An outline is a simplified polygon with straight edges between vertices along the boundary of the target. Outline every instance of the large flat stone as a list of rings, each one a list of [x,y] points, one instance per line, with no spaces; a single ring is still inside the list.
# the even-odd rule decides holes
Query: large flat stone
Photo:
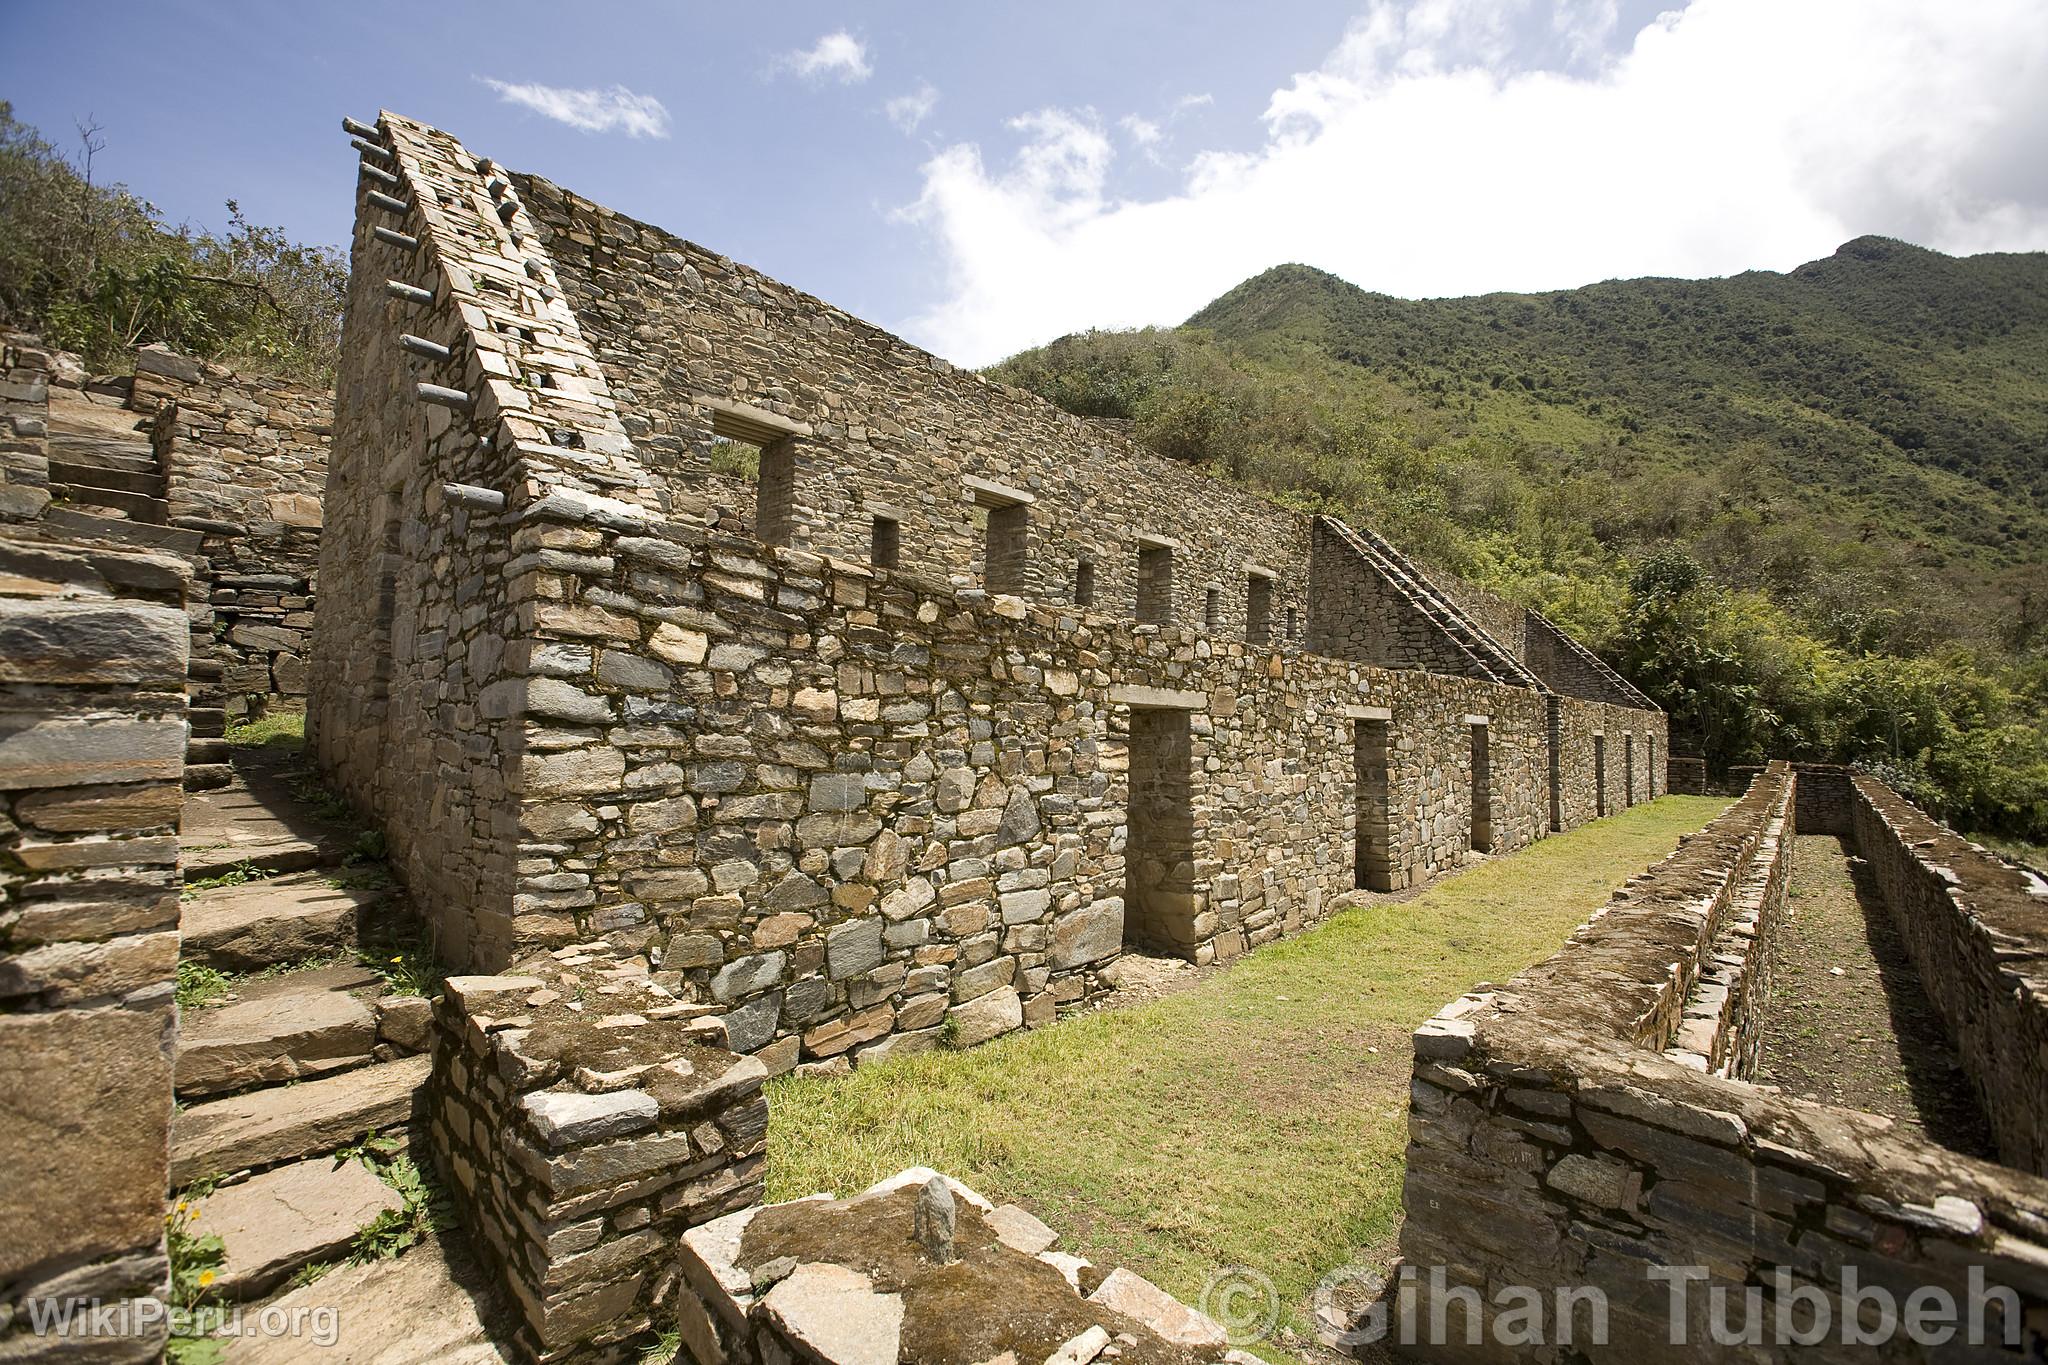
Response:
[[[1122,947],[1125,916],[1125,907],[1121,898],[1111,897],[1098,900],[1055,920],[1048,962],[1055,969],[1064,969],[1104,959],[1116,954]]]
[[[381,899],[383,891],[337,889],[321,876],[300,876],[203,890],[184,903],[181,922],[184,955],[225,970],[253,971],[280,964],[336,954],[354,946],[360,912]]]
[[[277,1298],[273,1304],[285,1320],[315,1321],[313,1315],[328,1309],[335,1331],[331,1345],[313,1342],[304,1336],[250,1336],[230,1341],[225,1355],[229,1365],[300,1365],[309,1359],[336,1365],[493,1365],[519,1358],[494,1346],[484,1322],[491,1303],[487,1282],[457,1236],[445,1234],[392,1259],[344,1267]]]
[[[948,1012],[954,1026],[951,1042],[954,1047],[963,1048],[975,1046],[1020,1027],[1023,1021],[1021,999],[1014,989],[1005,987],[953,1008]]]
[[[214,1288],[228,1299],[246,1299],[262,1295],[302,1265],[346,1251],[361,1228],[383,1211],[403,1208],[402,1198],[362,1163],[321,1158],[281,1167],[206,1196],[192,1210],[190,1227],[194,1233],[219,1235],[225,1244],[225,1259]]]
[[[168,1006],[147,1010],[103,1009],[0,1015],[0,1170],[7,1196],[0,1199],[0,1281],[15,1281],[31,1266],[121,1250],[152,1251],[161,1243],[165,1142],[170,1119],[168,1046],[173,1016]]]
[[[176,1187],[215,1174],[266,1167],[325,1153],[359,1139],[371,1130],[404,1124],[412,1117],[416,1094],[431,1072],[431,1058],[418,1056],[360,1068],[293,1086],[263,1089],[183,1108],[172,1121],[171,1184]]]
[[[761,1304],[768,1321],[802,1347],[811,1357],[841,1365],[897,1365],[905,1305],[900,1295],[878,1292],[869,1277],[847,1267],[822,1263],[804,1263],[771,1289]]]
[[[1214,1320],[1184,1304],[1149,1281],[1120,1267],[1111,1271],[1088,1299],[1140,1322],[1167,1341],[1186,1348],[1211,1354],[1227,1350],[1230,1344],[1226,1330]]]
[[[338,990],[277,994],[183,1014],[175,1074],[180,1095],[211,1094],[321,1075],[366,1061],[375,1041],[375,1020],[368,1006]]]
[[[103,683],[156,683],[175,688],[186,670],[191,626],[184,612],[172,606],[117,601],[30,601],[0,600],[0,682],[54,684]]]

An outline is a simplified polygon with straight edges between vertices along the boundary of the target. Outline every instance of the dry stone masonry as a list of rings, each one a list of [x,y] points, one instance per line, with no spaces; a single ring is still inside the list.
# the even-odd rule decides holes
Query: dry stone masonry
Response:
[[[1607,1350],[1617,1359],[1727,1360],[1712,1332],[1759,1330],[1748,1359],[1868,1360],[1872,1348],[1845,1342],[1844,1322],[1877,1330],[1856,1287],[1876,1285],[1904,1304],[1915,1291],[1947,1291],[1959,1334],[1978,1324],[1983,1347],[1897,1358],[2036,1359],[2048,1343],[2048,1183],[2040,1178],[2039,886],[1937,827],[1871,778],[1770,764],[1738,803],[1656,868],[1628,882],[1555,956],[1501,987],[1480,986],[1417,1031],[1401,1249],[1410,1266],[1431,1268],[1407,1306],[1412,1355],[1442,1360],[1584,1360],[1560,1329],[1572,1291],[1596,1289],[1606,1301]],[[1930,993],[1949,1017],[2010,1166],[1976,1161],[1894,1128],[1890,1120],[1784,1096],[1746,1082],[1756,1063],[1756,1003],[1767,980],[1771,931],[1782,906],[1792,830],[1810,816],[1854,837],[1873,865]],[[1559,1308],[1532,1342],[1504,1286],[1528,1287]],[[1581,1343],[1594,1324],[1587,1309],[1574,1325]],[[1833,1325],[1815,1335],[1817,1301]]]
[[[1661,712],[1559,693],[1377,538],[1271,506],[936,358],[713,253],[476,157],[447,135],[387,114],[366,158],[328,494],[310,701],[322,764],[382,824],[450,962],[488,971],[578,942],[605,941],[685,1002],[724,1014],[732,1045],[780,1069],[982,1041],[1090,999],[1127,941],[1217,961],[1313,921],[1355,887],[1398,888],[1656,794],[1649,764],[1612,763],[1594,800],[1595,732],[1662,745]],[[1343,599],[1308,592],[1319,563],[1385,588],[1387,631],[1332,625]]]
[[[178,950],[178,823],[185,742],[186,568],[174,559],[105,546],[67,543],[25,525],[0,538],[0,1112],[0,1160],[7,1196],[0,1200],[0,1359],[45,1358],[51,1343],[30,1338],[26,1300],[97,1299],[112,1310],[160,1295],[167,1275],[163,1214],[176,1016],[172,989]],[[162,1321],[130,1316],[125,1335],[73,1343],[82,1359],[150,1361],[163,1349]]]

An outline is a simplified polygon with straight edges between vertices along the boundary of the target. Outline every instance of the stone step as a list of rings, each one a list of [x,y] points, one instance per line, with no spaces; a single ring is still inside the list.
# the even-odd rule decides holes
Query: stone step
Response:
[[[193,737],[188,739],[187,764],[226,764],[231,760],[232,746],[223,737]]]
[[[54,429],[49,436],[48,452],[52,463],[91,469],[160,474],[161,468],[152,448],[146,439]]]
[[[260,1169],[324,1154],[356,1141],[372,1130],[403,1126],[413,1119],[416,1096],[431,1072],[431,1057],[421,1054],[290,1086],[267,1088],[183,1108],[173,1118],[170,1180],[178,1188],[199,1179],[246,1169]]]
[[[188,762],[183,775],[183,784],[186,791],[209,791],[224,788],[232,784],[235,776],[232,767],[226,763],[212,764],[196,764]],[[202,875],[217,875],[219,868],[212,873],[202,873]]]
[[[329,1074],[369,1063],[376,1038],[376,1022],[370,1007],[344,989],[294,988],[282,990],[251,990],[233,1003],[182,1011],[174,1084],[179,1097],[214,1095]],[[274,986],[318,973],[292,973],[260,986]]]
[[[195,682],[206,683],[219,682],[223,674],[223,665],[219,659],[196,655],[190,659],[188,666],[188,679]],[[212,636],[209,630],[204,632],[209,644]],[[195,635],[202,633],[195,631]]]
[[[259,971],[269,967],[347,952],[355,946],[363,913],[385,897],[386,891],[341,889],[330,885],[325,876],[304,874],[229,886],[208,888],[189,895],[181,910],[182,956],[227,971]]]
[[[284,1322],[333,1322],[336,1336],[331,1346],[309,1353],[305,1337],[252,1333],[227,1340],[225,1356],[228,1365],[302,1365],[309,1357],[342,1365],[491,1365],[525,1358],[493,1344],[484,1319],[493,1302],[484,1277],[458,1232],[435,1235],[396,1258],[344,1266],[309,1284],[285,1293],[268,1304]],[[502,1311],[489,1314],[495,1321],[508,1322]]]
[[[165,478],[152,467],[141,470],[91,464],[75,464],[52,458],[49,467],[49,478],[52,483],[84,488],[120,491],[162,499],[165,489]]]
[[[74,505],[111,509],[120,512],[134,523],[165,526],[168,518],[168,503],[162,498],[144,494],[86,485],[53,483],[49,486],[52,497]]]
[[[226,713],[224,708],[195,706],[188,710],[188,720],[191,734],[197,737],[215,738],[224,736],[226,725]]]
[[[198,553],[204,538],[199,532],[102,516],[70,507],[51,506],[44,517],[47,525],[85,537],[160,548],[187,555]]]
[[[317,1158],[274,1169],[207,1195],[190,1210],[188,1229],[195,1234],[221,1237],[226,1255],[212,1289],[227,1300],[248,1300],[270,1291],[303,1265],[338,1256],[351,1246],[360,1230],[384,1211],[403,1209],[403,1199],[362,1162]]]

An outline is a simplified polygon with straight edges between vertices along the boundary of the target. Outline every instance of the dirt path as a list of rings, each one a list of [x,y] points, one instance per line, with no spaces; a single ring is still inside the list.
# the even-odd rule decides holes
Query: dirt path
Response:
[[[1958,1152],[1994,1158],[1987,1126],[1939,1018],[1928,1001],[1866,867],[1835,835],[1800,835],[1796,841],[1787,916],[1775,943],[1771,992],[1765,1011],[1763,1054],[1756,1081],[1776,1085],[1793,1095],[1886,1116]]]

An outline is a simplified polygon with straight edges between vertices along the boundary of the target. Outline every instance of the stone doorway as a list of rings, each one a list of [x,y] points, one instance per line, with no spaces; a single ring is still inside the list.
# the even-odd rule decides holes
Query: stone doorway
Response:
[[[1195,944],[1194,843],[1192,792],[1192,741],[1189,711],[1175,709],[1135,709],[1131,712],[1125,898],[1125,942],[1187,955]]]
[[[1476,721],[1469,724],[1470,741],[1471,809],[1470,848],[1476,852],[1486,853],[1492,851],[1490,745],[1488,724]]]
[[[1355,806],[1354,853],[1354,886],[1360,889],[1387,891],[1394,889],[1392,874],[1390,773],[1391,727],[1390,719],[1359,719],[1354,724],[1354,784]]]

